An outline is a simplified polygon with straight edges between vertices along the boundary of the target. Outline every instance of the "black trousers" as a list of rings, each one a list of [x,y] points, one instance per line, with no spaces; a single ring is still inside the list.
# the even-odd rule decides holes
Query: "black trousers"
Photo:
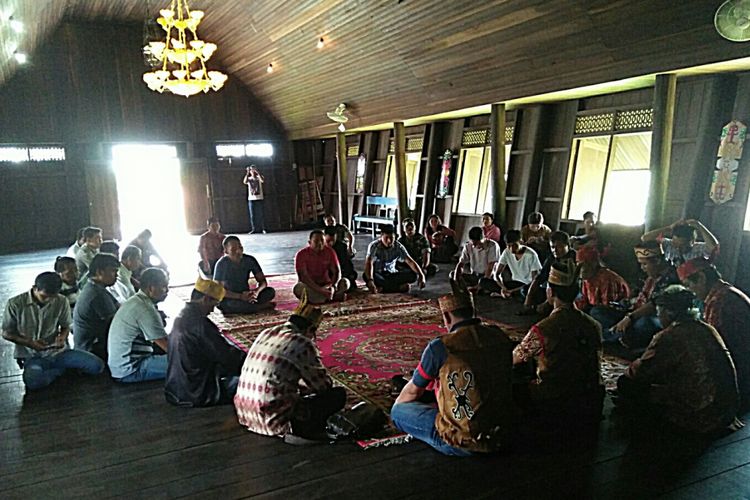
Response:
[[[412,283],[417,280],[417,276],[415,272],[409,269],[396,272],[397,273],[381,272],[374,272],[373,277],[376,287],[381,288],[384,293],[391,293],[400,292],[403,285]]]
[[[237,299],[226,299],[222,300],[218,307],[224,314],[234,314],[253,313],[258,312],[258,310],[264,309],[263,305],[273,300],[275,296],[275,288],[267,287],[260,292],[256,298],[258,300],[254,303],[251,303]]]

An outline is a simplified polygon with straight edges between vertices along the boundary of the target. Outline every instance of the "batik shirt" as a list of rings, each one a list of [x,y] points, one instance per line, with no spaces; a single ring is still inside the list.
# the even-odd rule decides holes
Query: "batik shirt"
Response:
[[[374,272],[379,273],[385,272],[392,273],[398,272],[396,266],[398,262],[404,262],[409,255],[404,246],[396,240],[391,247],[387,247],[378,239],[371,242],[368,247],[367,256],[371,258],[373,263]]]
[[[663,293],[668,286],[681,283],[675,269],[672,265],[668,265],[667,269],[659,276],[655,278],[647,278],[641,291],[634,305],[634,310],[637,309],[650,302],[655,303],[656,298]]]
[[[422,262],[424,252],[431,252],[431,248],[427,239],[423,234],[415,233],[411,238],[403,234],[397,241],[404,246],[411,258],[421,265]]]
[[[716,329],[728,348],[735,365],[740,395],[745,402],[750,401],[750,298],[741,291],[724,281],[720,280],[710,290],[705,300],[704,311],[705,321]]]
[[[292,324],[287,323],[264,330],[254,342],[243,365],[238,388],[234,401],[239,423],[255,433],[266,435],[283,435],[289,432],[295,407],[303,389],[299,381],[304,383],[305,390],[312,394],[330,389],[332,382],[321,362],[318,349],[313,340],[302,333]]]
[[[734,420],[738,407],[738,398],[735,373],[732,361],[721,338],[713,327],[696,319],[674,323],[655,335],[643,355],[631,364],[624,376],[649,387],[648,400],[660,410],[664,418],[684,430],[702,433],[711,432],[725,427]]]
[[[672,239],[668,238],[661,238],[661,242],[666,260],[671,263],[676,267],[678,267],[686,261],[696,258],[705,258],[712,260],[718,251],[718,244],[712,250],[708,250],[706,242],[696,242],[687,253],[682,253],[672,245]]]
[[[630,296],[630,289],[627,283],[621,276],[607,268],[600,268],[592,278],[582,280],[581,294],[576,301],[576,305],[581,309],[596,306],[608,306],[612,303],[625,301]]]

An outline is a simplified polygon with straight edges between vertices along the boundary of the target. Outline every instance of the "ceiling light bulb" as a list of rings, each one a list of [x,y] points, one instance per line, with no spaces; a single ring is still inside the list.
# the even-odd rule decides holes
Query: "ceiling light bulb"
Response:
[[[275,70],[274,69],[272,64],[269,64],[266,71],[268,72],[266,73],[271,73]]]
[[[341,132],[345,132],[346,128],[344,124],[342,123],[340,123],[338,127],[338,130]]]
[[[25,64],[27,61],[27,55],[23,53],[17,52],[15,52],[14,55],[15,60],[20,64]]]
[[[316,46],[318,50],[319,49],[321,49],[324,47],[325,41],[324,43],[324,38],[321,37],[318,41]]]
[[[13,31],[17,33],[22,33],[24,30],[24,26],[22,22],[11,18],[10,21],[10,26]]]

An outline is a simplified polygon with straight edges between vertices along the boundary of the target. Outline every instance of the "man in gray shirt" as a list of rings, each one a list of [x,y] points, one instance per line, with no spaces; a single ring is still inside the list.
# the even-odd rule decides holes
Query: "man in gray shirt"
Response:
[[[368,288],[372,293],[379,293],[408,292],[411,284],[417,279],[419,288],[425,288],[425,276],[420,266],[411,258],[403,245],[395,240],[395,229],[393,225],[387,224],[380,227],[380,238],[370,243],[365,260],[363,277]],[[409,269],[399,270],[396,265],[400,262],[406,263]]]
[[[49,385],[68,369],[77,369],[85,373],[95,375],[104,371],[104,363],[96,356],[87,352],[68,348],[67,339],[70,331],[71,317],[70,307],[66,298],[59,294],[63,282],[57,273],[46,272],[37,276],[34,285],[30,290],[10,299],[6,306],[2,327],[3,338],[16,344],[14,356],[23,371],[23,379],[27,389],[31,390],[40,389]]]
[[[135,382],[164,379],[167,371],[167,356],[154,354],[153,343],[166,352],[168,347],[167,336],[162,319],[156,308],[156,304],[165,300],[168,293],[168,277],[164,271],[158,268],[147,268],[141,275],[141,290],[124,303],[116,313],[111,325],[108,340],[108,363],[113,379],[119,382]]]

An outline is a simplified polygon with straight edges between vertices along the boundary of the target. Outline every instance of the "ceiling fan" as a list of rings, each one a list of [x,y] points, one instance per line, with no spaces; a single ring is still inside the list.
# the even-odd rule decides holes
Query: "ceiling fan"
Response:
[[[337,106],[335,110],[331,112],[327,112],[327,117],[334,122],[339,123],[338,130],[343,132],[347,129],[344,124],[348,122],[349,118],[344,114],[346,109],[346,104],[342,103]]]
[[[750,0],[727,0],[720,6],[716,12],[714,20],[714,24],[717,31],[721,36],[728,40],[736,42],[750,41]]]

